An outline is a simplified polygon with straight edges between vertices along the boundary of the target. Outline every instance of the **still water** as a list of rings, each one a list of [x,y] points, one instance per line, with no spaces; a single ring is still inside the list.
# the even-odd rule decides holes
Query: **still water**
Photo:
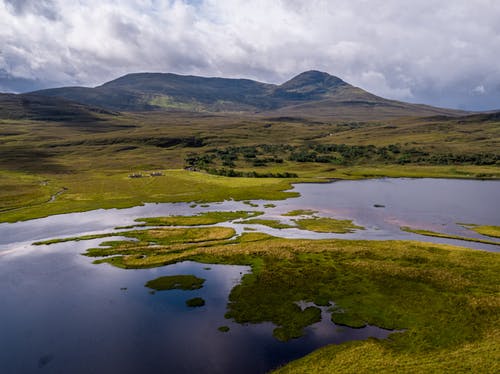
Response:
[[[272,337],[273,324],[240,325],[224,318],[229,292],[250,269],[242,266],[210,265],[186,262],[155,269],[121,270],[105,264],[93,265],[90,258],[79,255],[87,248],[97,246],[102,240],[72,242],[36,247],[29,245],[36,240],[112,231],[116,226],[133,224],[134,218],[178,214],[191,214],[213,210],[257,210],[265,212],[264,218],[291,220],[280,215],[294,209],[314,209],[322,216],[352,219],[367,229],[343,235],[313,233],[296,229],[277,230],[255,225],[257,229],[282,237],[325,238],[358,238],[378,240],[411,239],[457,244],[478,249],[499,250],[498,246],[421,236],[400,231],[399,226],[409,226],[471,237],[481,237],[456,224],[458,222],[500,225],[500,182],[427,179],[381,179],[377,180],[336,182],[329,184],[301,184],[294,187],[302,197],[276,202],[274,208],[263,208],[264,201],[253,201],[260,207],[251,207],[240,202],[228,201],[204,207],[189,208],[189,204],[152,204],[121,210],[113,209],[63,215],[12,224],[0,224],[0,369],[1,373],[102,373],[111,372],[134,373],[141,372],[262,373],[306,354],[323,345],[370,337],[386,338],[391,332],[371,326],[359,330],[333,325],[325,313],[322,321],[307,328],[304,337],[283,344]],[[143,284],[162,275],[192,274],[207,280],[203,288],[193,291],[170,290],[151,294]],[[204,297],[206,305],[200,308],[187,308],[184,301],[194,297]],[[228,333],[219,332],[217,328],[222,325],[231,327]],[[245,225],[230,223],[241,233]]]

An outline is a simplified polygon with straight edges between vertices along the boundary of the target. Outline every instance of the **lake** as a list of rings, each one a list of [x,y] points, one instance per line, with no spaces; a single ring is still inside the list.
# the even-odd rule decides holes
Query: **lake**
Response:
[[[356,329],[333,325],[324,310],[322,321],[307,328],[304,337],[281,343],[272,336],[273,325],[269,323],[240,325],[224,318],[229,292],[250,269],[243,266],[213,265],[184,262],[155,269],[123,270],[106,264],[92,265],[92,259],[79,255],[88,248],[97,246],[103,239],[55,244],[48,246],[31,246],[32,241],[113,231],[114,227],[132,224],[135,218],[179,214],[185,215],[214,210],[256,210],[265,212],[264,218],[273,218],[288,222],[290,218],[281,215],[295,209],[316,209],[319,215],[352,220],[367,229],[348,234],[320,234],[297,229],[277,230],[258,225],[250,225],[260,230],[281,237],[370,239],[374,240],[411,239],[461,245],[481,250],[498,251],[499,246],[423,236],[401,231],[399,226],[408,226],[470,237],[485,238],[460,226],[457,222],[500,225],[500,182],[433,179],[379,179],[359,181],[342,181],[326,184],[298,184],[294,188],[302,197],[275,202],[276,207],[263,208],[264,201],[252,201],[258,208],[240,202],[228,201],[192,208],[187,204],[149,204],[128,209],[112,209],[62,215],[11,224],[0,224],[0,297],[2,301],[0,312],[0,371],[4,373],[59,373],[118,372],[126,373],[147,372],[262,373],[328,344],[372,337],[385,338],[392,332],[372,326]],[[162,275],[192,274],[207,280],[202,289],[191,291],[174,290],[151,293],[143,284]],[[187,308],[185,300],[201,296],[207,303],[199,308]],[[223,223],[219,225],[235,227],[239,233],[248,225]],[[218,332],[219,326],[229,326],[229,332]]]

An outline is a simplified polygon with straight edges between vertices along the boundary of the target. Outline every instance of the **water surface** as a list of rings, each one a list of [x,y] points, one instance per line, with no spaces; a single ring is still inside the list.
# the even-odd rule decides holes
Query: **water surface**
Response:
[[[461,227],[457,222],[494,225],[500,225],[500,182],[432,179],[380,179],[359,181],[343,181],[327,184],[298,184],[294,188],[302,197],[275,202],[275,208],[262,208],[266,201],[252,201],[260,207],[251,207],[241,202],[228,201],[192,208],[187,204],[152,204],[126,209],[111,209],[61,215],[10,224],[0,224],[0,346],[0,373],[28,373],[151,372],[256,373],[263,372],[302,356],[324,345],[372,336],[384,338],[391,332],[372,326],[361,329],[351,329],[334,325],[324,310],[322,321],[308,328],[304,337],[283,344],[272,337],[273,324],[239,325],[224,318],[229,292],[250,269],[242,266],[210,265],[211,270],[206,270],[207,265],[185,262],[160,268],[139,270],[122,270],[106,264],[92,265],[92,259],[80,255],[88,248],[97,246],[103,239],[35,247],[31,245],[32,241],[114,231],[114,227],[133,224],[135,218],[171,215],[189,215],[211,210],[256,210],[266,212],[262,217],[291,222],[294,217],[282,217],[283,213],[298,209],[316,209],[320,216],[349,219],[367,228],[350,234],[320,234],[297,229],[276,230],[264,226],[229,223],[219,225],[234,227],[240,234],[247,225],[277,236],[293,238],[337,238],[383,240],[408,239],[455,244],[477,249],[499,251],[499,246],[422,236],[401,231],[401,225],[446,233],[493,240]],[[162,291],[152,295],[143,284],[162,275],[192,274],[206,279],[204,288],[193,291]],[[205,307],[189,309],[184,302],[192,297],[202,297],[207,301]],[[224,325],[231,327],[228,333],[219,332],[217,328]]]

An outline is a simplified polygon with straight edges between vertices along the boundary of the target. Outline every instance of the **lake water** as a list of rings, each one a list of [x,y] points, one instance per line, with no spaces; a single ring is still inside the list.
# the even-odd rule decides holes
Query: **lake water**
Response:
[[[135,218],[176,214],[191,214],[212,210],[257,210],[266,212],[264,218],[275,218],[287,221],[281,214],[296,209],[315,209],[322,216],[352,219],[367,229],[344,235],[313,233],[297,229],[275,230],[261,226],[253,227],[277,236],[315,238],[413,239],[457,244],[478,249],[499,250],[498,246],[421,236],[400,231],[399,227],[404,225],[472,237],[483,237],[458,226],[457,222],[500,225],[500,182],[427,179],[381,179],[377,180],[336,182],[329,184],[301,184],[294,187],[302,197],[276,202],[274,208],[263,208],[264,201],[253,201],[261,206],[252,208],[240,202],[228,201],[204,207],[189,208],[189,204],[153,204],[121,210],[113,209],[63,215],[12,224],[0,224],[0,348],[0,373],[62,373],[117,372],[128,373],[147,372],[260,373],[302,356],[324,345],[372,336],[384,338],[391,332],[371,326],[363,329],[352,329],[333,325],[326,316],[321,322],[308,328],[304,337],[283,344],[272,337],[273,324],[240,325],[224,318],[229,291],[250,268],[240,266],[208,265],[186,262],[155,269],[125,270],[91,263],[92,259],[79,255],[88,248],[97,246],[102,240],[71,242],[35,247],[30,244],[36,240],[112,231],[114,227],[132,224]],[[162,291],[152,295],[143,285],[149,280],[165,275],[192,274],[206,279],[204,287],[194,291]],[[199,308],[189,308],[184,305],[187,299],[200,296],[206,300],[206,306]],[[241,233],[247,225],[229,224]],[[219,332],[217,328],[224,325],[231,327],[228,333]],[[375,208],[376,203],[385,208]]]

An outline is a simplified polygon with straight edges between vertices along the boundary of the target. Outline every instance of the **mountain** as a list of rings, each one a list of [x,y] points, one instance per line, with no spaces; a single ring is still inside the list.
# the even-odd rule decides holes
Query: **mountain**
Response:
[[[5,119],[24,119],[45,121],[66,122],[91,122],[101,120],[100,114],[115,114],[107,110],[92,107],[82,104],[55,97],[49,97],[41,95],[31,94],[4,94],[0,93],[0,118]]]
[[[292,115],[349,118],[368,118],[379,119],[388,117],[445,115],[450,116],[460,115],[466,112],[400,102],[379,97],[349,84],[337,77],[318,71],[306,71],[280,85],[268,84],[246,79],[211,78],[179,75],[168,73],[141,73],[129,74],[94,88],[78,87],[68,87],[49,89],[33,92],[38,95],[63,98],[68,100],[112,110],[129,111],[171,110],[204,111],[216,112],[220,111],[262,113],[266,115]]]

